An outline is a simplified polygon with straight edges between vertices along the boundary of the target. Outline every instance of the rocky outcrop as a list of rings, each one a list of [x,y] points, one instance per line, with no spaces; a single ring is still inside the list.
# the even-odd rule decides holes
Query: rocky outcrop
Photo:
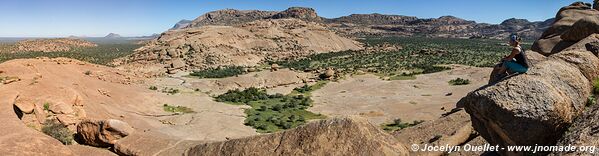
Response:
[[[458,106],[463,106],[471,116],[474,128],[490,143],[504,146],[511,145],[554,145],[574,119],[582,114],[586,100],[591,94],[591,86],[590,81],[597,77],[599,70],[599,59],[587,51],[567,51],[552,56],[532,67],[527,74],[519,75],[490,86],[486,86],[469,94],[459,101]]]
[[[79,39],[67,38],[59,38],[57,39],[42,39],[26,40],[17,42],[14,46],[17,52],[62,52],[69,51],[73,48],[84,47],[94,47],[98,46],[94,43]]]
[[[271,11],[249,10],[244,10],[226,9],[224,10],[220,10],[209,12],[205,14],[200,16],[192,21],[189,25],[182,28],[192,28],[210,25],[230,26],[237,25],[257,20],[266,19],[278,13],[275,11]]]
[[[122,121],[113,119],[107,120],[85,120],[80,122],[77,126],[77,136],[78,142],[88,145],[99,147],[112,147],[118,140],[127,136],[133,133],[134,129],[128,124]]]
[[[322,21],[322,18],[318,16],[314,9],[310,8],[300,7],[291,7],[284,11],[280,12],[276,14],[271,17],[273,19],[280,19],[289,18],[302,19],[302,20],[318,22]]]
[[[378,127],[370,124],[365,119],[353,118],[343,118],[341,119],[335,119],[316,121],[295,129],[267,135],[263,135],[246,138],[229,140],[224,142],[206,143],[198,145],[187,150],[187,155],[395,155],[407,155],[407,149],[394,138],[390,135],[384,132]]]
[[[273,19],[282,19],[291,18],[314,22],[319,22],[323,20],[323,18],[317,15],[316,11],[312,8],[298,7],[291,7],[281,12],[273,11],[247,10],[240,10],[230,9],[220,10],[209,12],[199,17],[192,21],[182,21],[176,24],[171,30],[198,27],[210,25],[230,26],[234,26],[258,20]]]
[[[542,38],[536,41],[532,48],[548,57],[538,57],[532,52],[536,58],[528,73],[510,77],[498,83],[485,86],[468,94],[458,102],[458,107],[464,107],[471,117],[473,128],[490,143],[503,146],[514,145],[543,146],[550,145],[596,145],[594,134],[594,122],[596,107],[592,110],[586,109],[587,100],[592,94],[592,81],[599,77],[599,60],[597,56],[599,49],[599,36],[592,33],[597,33],[595,16],[599,15],[599,11],[590,8],[590,4],[576,2],[561,9],[556,16],[556,20],[552,27],[545,31]],[[523,155],[524,153],[504,151],[499,152],[505,155]],[[576,155],[585,154],[573,152],[568,154]],[[559,156],[565,153],[554,153]]]
[[[571,45],[575,43],[579,40],[591,34],[595,31],[593,27],[586,28],[582,28],[582,30],[576,30],[589,25],[589,21],[592,24],[594,20],[592,17],[599,16],[599,11],[591,8],[590,4],[586,4],[581,2],[577,2],[568,6],[561,8],[557,14],[554,22],[551,27],[549,27],[533,45],[531,49],[542,54],[547,55],[553,54],[563,50]],[[584,18],[589,18],[582,21],[578,24],[576,29],[572,27],[574,24]]]
[[[533,66],[528,73],[514,76],[496,84],[485,86],[469,94],[458,102],[458,107],[465,107],[467,112],[471,115],[473,126],[489,143],[505,146],[510,145],[554,145],[558,140],[583,112],[587,99],[591,94],[592,86],[590,82],[599,76],[599,60],[592,50],[596,48],[589,44],[597,42],[597,35],[591,35],[573,44],[566,50],[555,53],[541,60],[534,61]],[[558,23],[564,22],[558,18]],[[516,154],[503,152],[505,154]],[[547,31],[556,31],[552,29]]]
[[[152,41],[144,47],[137,49],[135,53],[128,57],[127,62],[136,63],[165,64],[168,71],[181,70],[214,68],[222,66],[254,66],[265,60],[274,60],[288,58],[305,56],[310,54],[362,49],[361,44],[355,41],[341,37],[330,31],[323,26],[316,23],[293,19],[277,19],[275,20],[260,20],[248,23],[238,26],[208,26],[170,31],[166,32],[159,38]]]

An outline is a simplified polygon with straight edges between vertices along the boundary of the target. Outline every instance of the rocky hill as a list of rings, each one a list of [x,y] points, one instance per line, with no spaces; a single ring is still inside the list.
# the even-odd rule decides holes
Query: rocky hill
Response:
[[[224,25],[228,26],[237,25],[257,20],[266,19],[274,19],[293,18],[300,19],[308,21],[320,21],[323,19],[317,15],[314,9],[310,8],[296,7],[292,7],[284,11],[279,12],[275,11],[246,10],[239,10],[231,9],[221,10],[209,12],[199,17],[194,20],[187,26],[181,28],[186,28],[199,27],[209,25]]]
[[[69,51],[73,48],[84,47],[94,47],[98,46],[94,43],[79,39],[69,38],[60,38],[56,39],[42,39],[26,40],[18,42],[14,45],[14,49],[18,52],[62,52]]]
[[[271,19],[267,20],[259,20],[235,26],[206,26],[169,31],[165,32],[157,39],[152,41],[127,58],[127,62],[135,64],[154,64],[159,63],[164,64],[171,73],[180,70],[214,68],[214,67],[235,65],[240,66],[253,66],[258,64],[265,60],[273,60],[303,56],[316,53],[330,52],[362,49],[361,44],[355,41],[341,37],[330,31],[324,26],[313,22],[309,22],[296,19]]]
[[[536,22],[531,22],[527,20],[511,18],[504,21],[500,24],[494,24],[478,23],[451,16],[443,16],[438,18],[422,19],[412,16],[375,14],[355,14],[329,19],[318,16],[315,10],[311,8],[293,7],[281,12],[271,11],[265,11],[251,10],[245,11],[230,9],[210,12],[203,15],[194,20],[186,27],[177,27],[181,28],[198,27],[206,25],[236,25],[260,19],[270,19],[293,18],[322,23],[344,35],[354,37],[377,36],[416,36],[439,37],[464,38],[504,38],[513,33],[518,33],[528,39],[536,39],[540,37],[542,32],[552,24],[553,19]]]
[[[533,58],[532,68],[527,73],[507,78],[495,84],[490,84],[470,93],[458,103],[458,107],[464,107],[471,117],[473,127],[486,140],[492,144],[504,146],[517,145],[539,145],[544,146],[557,145],[574,145],[597,146],[598,144],[595,138],[596,127],[591,126],[596,123],[596,107],[588,104],[593,102],[593,83],[599,76],[599,61],[597,57],[599,46],[599,29],[598,10],[592,9],[590,4],[576,2],[559,10],[554,23],[533,46],[536,52],[531,51],[527,54]],[[524,155],[520,152],[499,151],[504,155]],[[586,152],[574,152],[570,155],[590,155]],[[565,155],[559,152],[555,155]]]

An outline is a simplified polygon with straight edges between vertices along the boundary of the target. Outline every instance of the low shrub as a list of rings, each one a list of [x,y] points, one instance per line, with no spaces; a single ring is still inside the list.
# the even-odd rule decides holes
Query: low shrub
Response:
[[[466,79],[458,78],[451,80],[448,82],[450,85],[465,85],[470,84],[470,80]]]
[[[73,140],[73,136],[71,132],[64,126],[59,123],[55,120],[48,120],[43,124],[42,131],[42,132],[56,139],[62,143],[66,145],[68,145],[72,144]]]
[[[163,110],[167,112],[178,113],[193,113],[194,111],[190,108],[182,106],[173,106],[166,104],[163,105]]]

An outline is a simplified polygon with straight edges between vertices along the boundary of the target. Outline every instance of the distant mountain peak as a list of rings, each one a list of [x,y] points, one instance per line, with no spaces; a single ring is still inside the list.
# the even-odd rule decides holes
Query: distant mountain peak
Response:
[[[170,30],[172,30],[184,28],[191,24],[193,22],[190,20],[182,19],[184,20],[181,20],[174,25]]]
[[[107,38],[122,38],[122,36],[118,34],[113,33],[109,33],[109,34],[104,37]]]

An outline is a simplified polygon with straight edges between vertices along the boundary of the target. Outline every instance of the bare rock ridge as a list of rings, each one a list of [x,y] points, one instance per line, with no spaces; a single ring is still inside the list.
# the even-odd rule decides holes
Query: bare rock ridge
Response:
[[[187,150],[187,155],[408,155],[406,147],[401,144],[394,138],[377,127],[360,118],[342,118],[326,120],[316,121],[295,129],[267,135],[263,135],[239,139],[235,139],[222,142],[208,143],[197,145]]]
[[[597,16],[596,10],[591,9],[590,5],[578,2],[563,8],[558,12],[554,25],[544,33],[544,36],[558,35],[553,37],[540,39],[535,43],[537,51],[546,48],[551,51],[538,51],[547,57],[537,59],[528,73],[514,76],[494,84],[488,85],[472,92],[458,102],[458,107],[464,107],[471,117],[473,127],[481,136],[491,144],[504,146],[513,145],[555,145],[572,124],[579,125],[587,125],[579,122],[593,122],[586,118],[580,118],[585,110],[585,106],[588,97],[592,95],[592,86],[591,82],[599,76],[599,60],[596,54],[596,47],[591,44],[599,41],[594,24],[588,24],[588,17]],[[584,29],[573,30],[573,24],[583,22]],[[524,153],[509,153],[501,150],[500,154],[519,155]],[[577,37],[566,37],[568,41],[561,41],[567,33]],[[571,138],[582,137],[586,135],[566,135]],[[562,142],[573,143],[571,139],[565,138]],[[583,130],[587,127],[573,126]],[[532,55],[537,56],[536,52],[530,51]],[[560,46],[556,50],[553,46]],[[581,38],[580,35],[588,35]]]
[[[274,19],[293,18],[317,22],[323,19],[317,15],[314,9],[310,8],[298,7],[292,7],[284,11],[279,12],[275,11],[246,10],[227,9],[209,12],[201,16],[190,22],[188,26],[181,28],[199,27],[209,25],[224,25],[228,26],[237,25],[257,20],[270,19]]]
[[[293,18],[308,21],[322,23],[342,34],[346,36],[356,37],[360,37],[372,35],[399,36],[407,36],[422,35],[432,37],[456,37],[467,38],[471,37],[494,38],[505,38],[512,32],[516,32],[529,39],[536,39],[540,37],[543,31],[553,23],[553,19],[549,19],[545,21],[532,22],[522,19],[508,19],[500,24],[494,24],[478,23],[451,16],[444,16],[437,18],[425,19],[421,19],[411,16],[375,14],[355,14],[329,19],[318,16],[315,10],[311,8],[297,7],[293,7],[280,12],[274,11],[244,10],[239,10],[229,9],[210,12],[203,15],[194,20],[185,27],[177,27],[182,28],[198,27],[209,25],[237,25],[252,21],[264,19],[270,19]]]
[[[317,53],[342,51],[347,50],[357,50],[362,48],[361,44],[355,41],[341,37],[330,31],[325,27],[319,24],[295,19],[273,19],[271,20],[259,20],[236,26],[206,26],[169,31],[165,32],[157,39],[136,50],[127,60],[131,63],[154,64],[161,63],[171,73],[181,70],[215,68],[215,67],[235,65],[238,66],[254,66],[267,59],[274,60],[295,57],[299,57]]]
[[[14,45],[15,52],[62,52],[69,51],[74,48],[85,47],[94,47],[98,45],[84,40],[71,38],[58,38],[56,39],[40,39],[26,40],[18,42]]]

